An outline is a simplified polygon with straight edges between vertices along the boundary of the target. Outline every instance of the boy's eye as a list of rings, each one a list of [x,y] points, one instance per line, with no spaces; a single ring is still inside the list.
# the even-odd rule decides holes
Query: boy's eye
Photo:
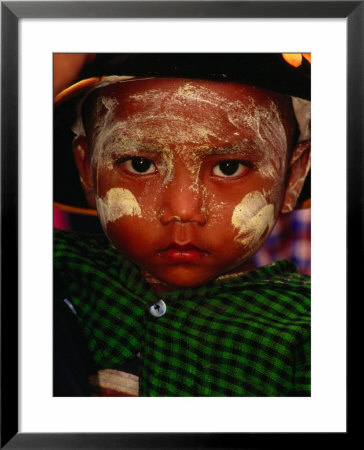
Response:
[[[142,157],[133,157],[124,161],[122,165],[123,165],[125,169],[132,173],[139,174],[150,174],[155,172],[156,168],[153,162],[150,160],[146,158]]]
[[[212,172],[214,176],[223,177],[236,177],[241,175],[246,172],[249,168],[240,161],[234,160],[226,160],[221,162],[213,167]]]

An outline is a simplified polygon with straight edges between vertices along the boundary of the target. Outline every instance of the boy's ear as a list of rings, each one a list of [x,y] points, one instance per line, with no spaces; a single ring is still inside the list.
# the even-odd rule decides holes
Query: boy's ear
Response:
[[[74,138],[72,146],[73,146],[73,152],[75,161],[79,174],[81,183],[88,203],[91,208],[96,208],[96,204],[94,190],[93,182],[91,172],[90,153],[86,138],[83,136],[78,136]]]
[[[291,156],[289,166],[289,172],[285,194],[282,205],[281,212],[286,213],[291,211],[295,208],[306,178],[308,172],[310,168],[311,145],[311,141],[302,141],[294,149]]]

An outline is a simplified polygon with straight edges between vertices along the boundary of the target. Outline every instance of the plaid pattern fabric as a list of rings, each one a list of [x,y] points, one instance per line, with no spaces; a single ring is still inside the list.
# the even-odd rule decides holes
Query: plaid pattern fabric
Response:
[[[56,302],[66,299],[71,302],[97,368],[118,368],[133,358],[140,351],[139,396],[310,396],[310,278],[297,273],[294,265],[288,261],[281,261],[238,277],[219,281],[197,288],[180,289],[157,296],[141,276],[138,268],[115,251],[103,236],[63,232],[55,230],[54,257]],[[161,317],[153,317],[148,308],[160,298],[167,304],[167,312]]]
[[[296,265],[300,273],[309,275],[311,272],[311,209],[302,209],[296,210],[286,214],[281,214],[271,234],[262,248],[254,255],[253,260],[258,267],[270,264],[274,261],[281,259],[289,259]]]

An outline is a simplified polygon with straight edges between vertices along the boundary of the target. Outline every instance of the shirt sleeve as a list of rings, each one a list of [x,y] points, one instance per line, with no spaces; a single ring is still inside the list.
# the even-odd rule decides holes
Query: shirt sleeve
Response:
[[[310,338],[309,338],[303,342],[303,345],[298,348],[295,355],[295,365],[293,386],[293,391],[292,396],[298,396],[298,397],[311,395],[311,345]]]

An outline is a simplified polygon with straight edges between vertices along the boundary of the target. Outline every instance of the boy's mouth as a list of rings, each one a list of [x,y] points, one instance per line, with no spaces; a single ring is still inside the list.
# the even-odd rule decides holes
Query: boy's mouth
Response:
[[[178,264],[179,263],[196,263],[198,262],[207,255],[207,252],[197,247],[192,244],[188,244],[180,245],[176,243],[173,243],[167,247],[159,252],[159,255],[170,262]]]

